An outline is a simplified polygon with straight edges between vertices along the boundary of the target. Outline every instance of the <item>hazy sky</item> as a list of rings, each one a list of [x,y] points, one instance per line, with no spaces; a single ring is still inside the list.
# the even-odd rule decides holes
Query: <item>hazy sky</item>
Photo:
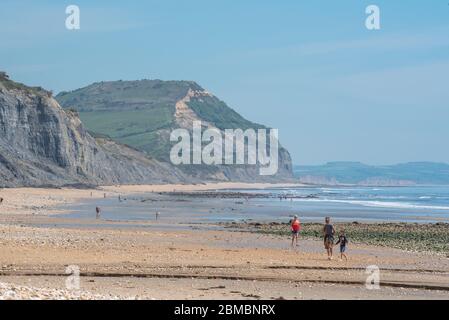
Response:
[[[413,1],[344,0],[312,1],[286,0],[278,1],[248,0],[166,1],[17,1],[2,0],[0,7],[0,69],[8,72],[13,79],[31,85],[39,85],[56,92],[75,89],[102,80],[156,78],[166,80],[194,80],[226,102],[247,118],[279,129],[280,139],[289,150],[296,164],[316,164],[337,160],[349,160],[380,164],[422,160],[449,162],[449,0]],[[77,4],[81,11],[81,30],[71,32],[65,28],[65,7],[71,4]],[[373,31],[365,29],[365,7],[373,3],[380,7],[381,30]]]

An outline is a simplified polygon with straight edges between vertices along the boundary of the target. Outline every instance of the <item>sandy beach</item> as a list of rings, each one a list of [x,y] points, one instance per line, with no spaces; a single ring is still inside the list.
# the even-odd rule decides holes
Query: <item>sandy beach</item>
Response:
[[[429,252],[412,252],[390,247],[373,245],[358,242],[350,244],[349,261],[327,260],[321,241],[309,237],[300,239],[299,247],[291,250],[289,238],[285,235],[251,232],[244,229],[221,228],[217,225],[201,224],[184,225],[178,230],[172,221],[141,221],[137,228],[134,223],[103,220],[79,220],[66,216],[64,206],[86,199],[123,196],[140,192],[162,192],[246,188],[240,184],[211,184],[191,186],[182,185],[105,187],[94,190],[60,189],[2,189],[0,195],[5,200],[0,207],[0,298],[9,299],[241,299],[449,299],[449,261],[446,255]],[[379,266],[380,273],[380,289],[369,290],[365,284],[367,277],[366,268],[371,265]],[[76,266],[80,272],[80,288],[67,288],[66,283],[69,276],[66,272],[68,266]],[[246,185],[251,188],[263,188],[265,185]]]

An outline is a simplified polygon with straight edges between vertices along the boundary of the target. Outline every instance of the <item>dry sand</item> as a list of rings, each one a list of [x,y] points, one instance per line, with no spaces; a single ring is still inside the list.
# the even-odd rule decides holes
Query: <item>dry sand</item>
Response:
[[[212,231],[199,226],[192,226],[191,230],[168,230],[158,227],[157,222],[145,222],[150,228],[137,228],[118,226],[114,222],[102,221],[96,227],[93,219],[89,228],[63,228],[35,227],[36,224],[50,226],[65,217],[50,217],[45,214],[59,212],[54,206],[91,197],[103,197],[104,193],[135,193],[139,190],[170,191],[198,190],[198,186],[129,186],[125,187],[109,187],[98,190],[9,189],[0,191],[0,196],[6,199],[0,209],[0,298],[10,298],[12,288],[17,294],[11,298],[63,299],[137,298],[142,299],[280,299],[449,299],[449,261],[446,256],[407,252],[396,249],[355,244],[351,244],[349,251],[350,261],[327,260],[320,240],[301,240],[299,249],[295,250],[289,249],[289,239],[276,236],[220,230]],[[68,265],[76,265],[81,270],[80,293],[67,290],[65,285],[67,278],[65,272]],[[367,265],[377,265],[380,269],[380,290],[368,290],[365,285]],[[218,189],[216,184],[208,189]],[[228,184],[219,188],[231,188]]]
[[[276,184],[270,183],[245,183],[225,182],[220,183],[209,183],[190,185],[177,184],[155,185],[133,185],[111,186],[103,187],[100,189],[117,193],[125,193],[132,194],[142,192],[142,193],[153,192],[171,192],[176,191],[178,192],[216,190],[231,189],[258,189],[282,187],[296,187],[305,186],[304,184],[292,183],[280,183]]]

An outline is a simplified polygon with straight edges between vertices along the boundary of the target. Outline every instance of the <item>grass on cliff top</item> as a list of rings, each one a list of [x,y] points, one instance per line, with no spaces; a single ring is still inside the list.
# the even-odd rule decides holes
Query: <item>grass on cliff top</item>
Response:
[[[199,118],[212,123],[218,128],[223,130],[226,129],[240,129],[245,130],[251,128],[256,130],[257,129],[266,128],[262,125],[254,123],[242,117],[241,115],[231,108],[224,102],[215,97],[203,97],[199,98],[194,98],[186,104],[197,114]]]
[[[171,105],[174,107],[175,103],[187,94],[189,88],[200,89],[198,85],[193,82],[185,81],[137,80],[139,81],[119,81],[97,82],[83,88],[68,92],[61,92],[56,97],[57,101],[65,108],[73,108],[81,112],[96,111],[108,112],[113,110],[118,111],[127,111],[157,108],[164,106]]]
[[[41,87],[30,87],[20,83],[10,80],[8,75],[4,72],[0,72],[0,83],[8,90],[17,90],[26,92],[32,94],[40,95],[44,95],[48,97],[52,97],[52,92],[46,90]]]

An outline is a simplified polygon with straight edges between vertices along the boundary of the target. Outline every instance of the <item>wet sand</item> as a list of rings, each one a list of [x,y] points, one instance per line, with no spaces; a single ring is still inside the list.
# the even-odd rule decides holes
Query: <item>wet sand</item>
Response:
[[[205,184],[185,185],[177,184],[155,185],[136,185],[106,186],[93,189],[84,189],[62,188],[57,189],[47,188],[8,188],[0,189],[0,197],[3,198],[3,202],[0,206],[0,214],[23,214],[48,215],[62,213],[68,212],[60,207],[62,206],[86,199],[103,199],[105,194],[107,198],[145,193],[158,192],[172,192],[181,191],[185,192],[214,190],[231,189],[239,189],[252,188],[261,189],[265,188],[303,186],[302,184],[279,184],[257,183],[253,184],[245,183],[203,183]]]
[[[142,299],[381,299],[449,299],[449,259],[444,255],[438,254],[409,252],[392,248],[361,244],[351,244],[348,254],[350,261],[327,260],[320,240],[301,239],[299,248],[291,249],[289,238],[282,235],[265,234],[217,229],[213,225],[195,224],[183,224],[182,228],[168,228],[174,221],[143,221],[136,227],[133,222],[104,221],[70,218],[64,215],[52,216],[47,214],[61,211],[57,206],[90,197],[90,190],[69,190],[21,189],[14,192],[10,189],[0,192],[7,201],[6,205],[12,206],[11,196],[16,196],[15,211],[6,213],[1,207],[0,227],[0,298],[11,298],[10,288],[16,288],[17,295],[12,298],[63,299],[137,298]],[[66,267],[74,264],[80,268],[80,295],[75,291],[67,291],[65,284],[67,278]],[[370,290],[364,285],[367,277],[366,267],[370,265],[377,265],[380,269],[380,290]],[[34,214],[29,202],[24,201],[20,208],[21,191],[25,193],[35,206],[39,202],[42,213]],[[92,191],[94,197],[102,198],[104,192],[117,192],[112,188]],[[120,187],[120,194],[126,194]]]

